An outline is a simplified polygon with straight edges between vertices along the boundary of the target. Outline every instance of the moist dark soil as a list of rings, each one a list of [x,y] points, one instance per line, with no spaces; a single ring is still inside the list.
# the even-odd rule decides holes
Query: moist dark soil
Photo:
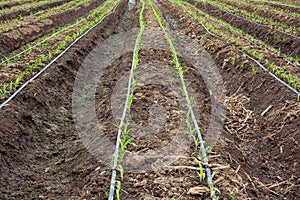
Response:
[[[284,22],[289,25],[294,25],[299,26],[300,22],[300,19],[295,18],[287,13],[285,14],[281,14],[277,12],[265,9],[257,8],[259,7],[252,6],[248,4],[236,2],[225,0],[221,0],[220,2],[233,6],[242,10],[245,10],[251,13],[255,12],[259,14],[261,16],[267,18],[271,18],[275,20],[273,21],[277,21]]]
[[[15,30],[10,31],[6,33],[0,33],[0,48],[1,58],[13,51],[16,50],[26,44],[33,41],[42,36],[58,28],[75,21],[77,18],[82,17],[88,14],[92,10],[96,8],[104,2],[95,0],[87,6],[82,4],[77,10],[71,10],[61,13],[57,14],[46,19],[44,19],[35,24],[19,28]]]
[[[262,65],[265,65],[265,59],[267,59],[269,63],[274,63],[280,70],[285,71],[286,71],[286,73],[290,72],[299,83],[300,79],[297,77],[300,77],[300,70],[296,67],[283,59],[283,55],[278,55],[278,54],[271,51],[266,50],[257,45],[262,41],[257,42],[258,44],[251,42],[248,40],[236,34],[231,33],[230,31],[220,24],[215,22],[215,21],[208,19],[207,18],[207,22],[212,24],[213,26],[219,30],[219,32],[228,33],[227,38],[230,38],[230,36],[235,36],[238,41],[238,45],[236,42],[226,41],[227,42],[232,44],[232,46],[242,49],[244,48],[248,50],[255,50],[255,51],[260,53],[263,57],[262,58],[258,60]],[[288,77],[284,78],[280,78],[287,83],[289,82]],[[170,19],[168,15],[165,15],[166,19]],[[191,11],[198,12],[192,8],[191,7]],[[300,87],[295,87],[300,90]],[[169,22],[173,24],[172,20]],[[253,54],[249,53],[247,54],[253,56],[251,55]],[[231,61],[234,59],[232,57]]]
[[[33,1],[34,0],[28,0],[26,1],[19,2],[17,1],[18,2],[13,2],[6,4],[4,4],[0,5],[0,10],[5,9],[11,8],[11,7],[19,5],[26,3],[29,3]]]
[[[274,48],[279,49],[284,53],[288,55],[300,56],[300,49],[299,51],[300,40],[292,36],[287,35],[271,28],[264,26],[260,26],[250,21],[238,17],[221,10],[215,6],[207,3],[198,3],[192,0],[188,1],[195,5],[200,9],[214,17],[219,18],[226,22],[231,24],[234,27],[238,28],[251,35],[263,41],[267,44],[274,47]]]
[[[300,2],[297,0],[291,0],[287,1],[281,0],[275,0],[274,3],[277,4],[275,3],[288,4],[293,4],[298,6],[299,7],[300,6]]]
[[[29,84],[20,94],[1,110],[0,121],[1,125],[0,132],[0,199],[106,199],[111,176],[111,168],[92,156],[81,142],[75,127],[72,109],[72,97],[74,82],[78,71],[86,56],[99,44],[110,36],[121,31],[138,27],[140,4],[131,10],[127,10],[127,2],[122,2],[118,8],[116,13],[110,16],[83,38],[36,80]],[[220,199],[265,199],[299,199],[300,172],[299,141],[300,105],[292,93],[266,73],[257,68],[256,74],[251,73],[251,62],[230,45],[207,34],[204,29],[182,11],[180,7],[163,0],[155,5],[158,12],[168,17],[164,21],[169,32],[175,21],[179,33],[187,35],[200,45],[211,55],[221,74],[227,92],[221,101],[227,109],[224,129],[217,143],[209,153],[209,161],[216,187],[221,190]],[[162,84],[145,84],[137,75],[137,85],[130,115],[132,124],[132,142],[128,147],[132,154],[141,154],[162,148],[181,132],[182,114],[180,104],[185,103],[172,91]],[[159,170],[139,172],[126,172],[122,181],[121,198],[126,199],[203,199],[210,199],[206,181],[199,179],[199,153],[192,140],[185,144],[188,148],[183,155],[170,155],[178,158],[168,166],[161,166]],[[101,83],[97,88],[95,101],[97,114],[101,128],[113,143],[115,143],[118,121],[113,119],[111,100],[114,88],[120,78],[128,74],[131,66],[132,53],[128,53],[118,58],[104,70]],[[210,92],[200,72],[190,63],[179,54],[179,60],[185,71],[184,76],[186,83],[194,89],[195,107],[200,111],[196,116],[203,131],[205,140],[211,112]],[[167,50],[142,48],[139,55],[140,67],[145,66],[144,70],[159,71],[158,77],[164,77],[167,71],[175,70],[172,56]],[[158,126],[163,119],[156,118],[157,103],[165,108],[165,125],[152,135],[143,134],[143,129],[153,124]],[[145,14],[146,24],[156,27],[154,17],[149,10]],[[196,186],[206,190],[194,196],[188,191]],[[131,160],[129,164],[137,166],[146,165],[148,161],[142,160]],[[231,58],[238,55],[237,60],[234,64],[230,62]],[[168,84],[175,84],[177,79],[168,81]],[[130,153],[123,162],[129,161]],[[154,38],[153,43],[158,43],[158,38]],[[162,69],[156,66],[167,66]],[[271,109],[265,110],[271,105]]]
[[[72,118],[71,103],[73,83],[76,76],[76,72],[87,54],[100,42],[112,34],[120,19],[124,14],[128,2],[123,2],[119,6],[115,14],[111,15],[79,42],[44,74],[29,87],[21,93],[16,100],[10,103],[7,107],[2,110],[0,119],[3,124],[0,131],[1,139],[1,159],[0,164],[1,168],[0,199],[59,199],[78,198],[82,196],[98,196],[98,189],[95,194],[95,191],[88,189],[94,186],[93,179],[98,178],[106,179],[110,174],[98,176],[103,170],[100,171],[95,168],[102,165],[93,158],[78,140]],[[103,195],[106,189],[99,184],[95,187],[100,187]],[[93,177],[88,178],[88,174],[92,175]]]
[[[229,92],[228,97],[239,94],[249,98],[249,102],[245,106],[246,109],[252,112],[251,119],[246,120],[247,124],[244,126],[240,124],[241,127],[235,132],[226,131],[223,135],[225,139],[225,144],[215,147],[217,152],[221,152],[220,155],[228,155],[222,158],[224,158],[235,167],[241,166],[240,170],[245,170],[241,173],[247,174],[242,177],[250,182],[246,189],[250,197],[257,199],[262,199],[266,198],[275,199],[296,199],[300,197],[298,192],[299,174],[296,169],[300,168],[296,153],[299,149],[299,116],[295,113],[299,113],[300,106],[293,95],[282,86],[275,81],[268,75],[260,71],[253,76],[250,72],[251,68],[250,66],[251,62],[247,60],[241,55],[235,65],[228,62],[229,58],[238,54],[235,49],[222,41],[207,35],[202,27],[197,24],[177,7],[163,1],[161,3],[165,6],[163,10],[167,13],[176,13],[175,18],[182,23],[182,31],[190,35],[196,35],[199,41],[212,56],[217,64],[222,68],[222,76],[226,84],[226,88]],[[286,180],[288,184],[270,188],[266,186],[278,182],[283,182],[280,180]],[[272,104],[272,111],[265,116],[261,116],[261,113]],[[280,151],[280,144],[284,144],[285,150]],[[230,123],[230,116],[235,113],[229,110],[230,114],[227,119]],[[291,134],[287,137],[287,133]]]
[[[54,7],[61,5],[70,1],[71,0],[60,0],[62,1],[58,1],[50,3],[49,3],[35,7],[29,9],[23,10],[19,10],[9,13],[1,15],[0,16],[0,20],[5,21],[13,19],[19,17],[20,15],[25,16],[30,15],[30,13],[33,13],[38,11],[41,10],[49,8]],[[20,3],[19,4],[15,4],[15,5],[19,5]],[[22,4],[24,3],[23,1]]]
[[[272,6],[276,8],[286,9],[291,11],[294,12],[300,12],[300,8],[290,6],[286,5],[278,4],[271,2],[264,2],[264,4]]]

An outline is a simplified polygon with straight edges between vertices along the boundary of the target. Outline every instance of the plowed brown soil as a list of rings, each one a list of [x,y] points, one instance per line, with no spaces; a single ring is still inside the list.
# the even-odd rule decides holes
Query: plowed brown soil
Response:
[[[107,199],[112,169],[91,155],[81,142],[76,129],[72,111],[72,97],[74,82],[78,71],[83,61],[96,46],[109,37],[118,33],[139,27],[139,12],[142,5],[138,2],[132,10],[127,9],[127,2],[125,1],[118,7],[117,12],[107,18],[74,46],[44,73],[27,87],[0,111],[0,199]],[[218,100],[226,109],[224,129],[217,143],[209,153],[209,161],[216,187],[220,190],[220,199],[299,199],[300,181],[300,145],[300,103],[290,91],[276,81],[267,73],[257,68],[257,73],[251,73],[252,62],[227,43],[211,36],[200,26],[177,6],[165,0],[161,0],[155,6],[159,13],[164,16],[164,24],[169,32],[176,31],[187,36],[206,50],[211,56],[222,76],[226,92],[224,97]],[[206,181],[199,179],[197,149],[191,140],[185,153],[177,156],[176,161],[155,171],[126,172],[122,181],[121,199],[209,199],[209,190],[193,196],[188,192],[192,187],[200,186],[207,189]],[[154,104],[160,104],[165,108],[167,117],[156,120],[158,124],[165,119],[165,126],[150,135],[144,134],[132,135],[133,142],[127,148],[133,153],[141,153],[165,147],[180,131],[180,123],[183,114],[179,105],[183,103],[168,87],[158,84],[143,85],[139,79],[131,110],[132,121],[144,127],[150,124],[151,120],[155,120],[155,110],[149,108]],[[115,143],[117,129],[113,117],[111,103],[114,88],[119,78],[128,73],[131,67],[132,51],[114,60],[113,64],[105,69],[101,78],[102,84],[97,87],[95,102],[99,124],[111,142]],[[209,91],[200,72],[178,52],[179,60],[185,70],[184,77],[186,81],[194,90],[196,107],[200,112],[195,114],[203,131],[203,135],[205,140],[212,105],[209,94],[215,91]],[[139,53],[140,64],[150,71],[159,71],[162,77],[168,71],[175,70],[172,56],[168,50],[144,48]],[[148,27],[159,27],[147,3],[144,17]],[[130,163],[137,166],[146,164],[147,160],[140,159]],[[155,44],[161,41],[154,32],[149,36]],[[221,19],[228,16],[212,9]],[[246,23],[241,23],[240,27],[250,29]],[[231,62],[231,57],[236,57],[236,62]],[[289,46],[291,50],[298,41]]]

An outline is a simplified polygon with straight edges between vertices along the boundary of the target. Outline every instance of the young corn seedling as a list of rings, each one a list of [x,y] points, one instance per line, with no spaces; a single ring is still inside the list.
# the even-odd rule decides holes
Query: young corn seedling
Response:
[[[274,62],[273,62],[267,66],[269,67],[267,68],[271,69],[273,73],[274,73],[277,68],[276,67]]]
[[[15,88],[17,88],[18,87],[20,82],[20,78],[17,78],[15,81],[14,86],[15,84]]]
[[[292,87],[296,90],[299,84],[297,81],[294,81],[293,85],[292,83]]]
[[[9,88],[11,92],[13,89],[13,82],[11,81],[9,85]]]
[[[219,193],[220,194],[221,193],[219,189],[214,187],[215,188],[210,187],[210,193],[211,197],[212,197],[214,193]],[[215,199],[216,200],[220,199],[219,198],[218,195]]]
[[[49,59],[52,59],[53,55],[52,56],[52,52],[49,48],[47,56]]]
[[[265,65],[269,66],[267,65],[269,65],[269,60],[267,59],[265,59]]]
[[[5,59],[7,63],[7,64],[11,63],[11,58],[7,57],[5,57]]]
[[[204,169],[200,161],[198,161],[199,169],[199,173],[200,183],[202,183],[205,178],[205,174]]]
[[[183,131],[183,132],[187,134],[188,134],[188,136],[192,139],[193,139],[195,146],[196,149],[199,145],[199,142],[198,137],[196,137],[194,133],[195,133],[196,129],[197,128],[193,129],[193,126],[190,119],[191,117],[191,107],[193,100],[192,96],[190,99],[190,102],[188,104],[189,109],[188,110],[186,113],[185,124],[186,122],[187,128],[189,130]]]
[[[120,200],[120,196],[121,186],[121,181],[117,180],[116,181],[116,196],[117,200]]]
[[[5,94],[6,94],[7,90],[7,84],[4,84],[2,88],[2,93]]]
[[[293,82],[293,77],[291,73],[290,73],[288,77],[288,83],[290,86]]]
[[[123,128],[122,128],[118,125],[115,126],[121,131],[120,145],[120,149],[119,164],[122,161],[126,153],[128,153],[130,152],[126,150],[126,146],[131,143],[132,139],[130,137],[128,140],[128,135],[130,131],[129,127],[128,129],[129,123],[129,122],[127,119],[126,122],[123,122]]]
[[[282,69],[277,68],[275,75],[276,74],[279,78],[281,75],[282,74],[283,74],[281,70]]]

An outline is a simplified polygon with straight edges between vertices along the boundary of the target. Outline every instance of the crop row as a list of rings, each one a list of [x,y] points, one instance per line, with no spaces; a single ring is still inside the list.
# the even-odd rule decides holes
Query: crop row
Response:
[[[299,1],[297,4],[295,1],[285,0],[276,0],[272,1],[272,3],[280,5],[290,6],[291,7],[300,8],[300,6]],[[265,0],[264,0],[260,0],[262,1],[269,2]]]
[[[27,3],[20,5],[15,6],[7,9],[4,9],[0,11],[0,15],[2,15],[10,13],[16,11],[28,9],[34,7],[41,6],[39,5],[47,4],[49,3],[59,1],[57,0],[44,0],[40,1],[35,1]]]
[[[136,84],[135,70],[138,65],[139,61],[139,56],[138,56],[143,33],[146,25],[143,18],[143,14],[145,7],[145,1],[141,0],[142,7],[139,15],[140,29],[136,40],[135,47],[133,52],[133,56],[132,65],[129,78],[129,83],[127,89],[127,95],[125,104],[122,116],[120,123],[118,127],[118,132],[115,151],[113,155],[113,167],[112,176],[109,195],[109,200],[114,200],[114,192],[116,189],[116,199],[120,200],[120,193],[122,182],[124,175],[124,170],[121,163],[126,153],[127,153],[126,146],[131,143],[131,139],[128,137],[129,127],[129,121],[125,120],[126,116],[126,112],[130,112],[130,111],[134,97],[134,92]],[[194,142],[196,147],[201,147],[201,153],[200,157],[203,158],[203,162],[206,167],[205,168],[207,175],[207,179],[212,199],[218,199],[215,192],[219,190],[214,187],[212,180],[210,168],[206,166],[208,166],[208,160],[206,155],[206,151],[199,128],[192,109],[192,98],[188,94],[183,76],[184,72],[183,68],[178,60],[177,53],[172,41],[171,37],[164,26],[162,17],[158,13],[153,4],[152,0],[148,0],[149,4],[159,26],[162,30],[164,32],[164,36],[169,46],[170,51],[173,58],[173,61],[182,85],[182,91],[187,103],[189,108],[186,112],[186,122],[188,129],[186,132]],[[204,179],[205,175],[204,168],[200,162],[199,165],[199,172],[200,179]],[[121,180],[116,179],[117,170],[119,170]],[[197,136],[195,136],[195,132],[197,132]]]
[[[213,200],[219,199],[215,193],[220,191],[215,187],[212,180],[211,171],[208,165],[208,160],[206,151],[207,151],[204,145],[205,142],[203,141],[199,126],[191,106],[192,104],[193,98],[190,97],[187,90],[184,78],[184,70],[181,65],[178,59],[177,53],[170,35],[166,30],[164,26],[162,17],[158,13],[155,8],[152,0],[149,0],[149,4],[153,12],[160,27],[164,31],[164,36],[169,46],[173,60],[176,69],[181,82],[183,94],[185,98],[186,102],[188,106],[188,110],[186,112],[186,119],[185,121],[188,128],[186,132],[190,138],[194,141],[196,147],[200,147],[199,156],[203,162],[205,166],[204,168],[200,162],[199,165],[199,174],[200,180],[204,178],[206,173],[207,182],[210,190],[210,195]],[[203,169],[204,169],[205,167],[205,173]]]
[[[13,6],[22,4],[31,2],[34,0],[18,0],[14,1],[8,0],[4,0],[6,1],[2,1],[0,4],[0,10],[2,10],[6,8],[11,7]]]
[[[40,10],[39,12],[35,14],[31,13],[29,16],[25,17],[24,18],[21,14],[17,20],[15,19],[12,20],[7,22],[1,26],[0,27],[0,31],[1,29],[4,30],[0,32],[0,33],[5,32],[9,32],[7,31],[13,30],[17,28],[23,27],[30,24],[31,25],[34,23],[36,23],[42,20],[55,15],[61,13],[71,10],[75,9],[83,4],[84,4],[91,1],[92,0],[86,0],[78,2],[78,0],[73,0],[65,4],[57,6],[58,7],[49,8],[44,10]],[[14,21],[14,23],[11,22]]]
[[[39,6],[33,7],[26,9],[17,10],[6,14],[0,15],[1,23],[1,24],[9,22],[14,22],[12,21],[20,20],[25,16],[31,15],[34,16],[38,14],[40,10],[48,10],[54,7],[68,3],[68,2],[72,0],[58,0],[60,1],[55,1],[50,3],[46,3]]]
[[[279,78],[285,81],[290,85],[296,90],[300,89],[299,79],[300,78],[283,68],[275,64],[275,62],[271,61],[270,56],[266,51],[261,51],[257,50],[250,45],[244,45],[248,42],[245,40],[241,44],[241,39],[235,35],[221,28],[225,26],[234,32],[235,32],[234,28],[222,21],[217,19],[213,18],[193,5],[189,4],[189,3],[177,0],[169,0],[174,3],[180,6],[183,10],[195,19],[202,23],[209,31],[223,39],[230,42],[237,48],[241,49],[241,51],[248,54],[252,56],[256,59],[263,65],[267,66],[268,69]],[[251,69],[253,74],[254,74],[256,70],[253,64]],[[235,64],[236,57],[233,57],[232,60],[233,64]],[[218,27],[216,23],[220,23]],[[239,31],[239,35],[243,33]],[[196,10],[197,12],[193,11],[192,9]],[[213,23],[209,21],[215,22]]]
[[[286,8],[275,7],[274,5],[270,4],[271,5],[267,4],[263,4],[265,3],[263,1],[259,1],[247,0],[246,2],[252,5],[262,9],[266,9],[272,11],[278,12],[280,14],[285,14],[287,13],[295,18],[300,18],[300,13],[294,11],[290,9]],[[243,2],[245,1],[235,0],[238,2]]]
[[[139,52],[140,50],[142,37],[146,26],[144,20],[143,15],[145,7],[145,0],[139,0],[142,6],[139,15],[139,23],[140,27],[135,44],[133,55],[132,64],[130,72],[127,90],[127,94],[123,112],[120,123],[117,127],[118,129],[118,133],[116,143],[115,151],[113,155],[113,168],[110,187],[109,196],[109,200],[114,200],[115,187],[116,189],[116,196],[117,200],[120,200],[121,182],[124,177],[124,170],[122,166],[122,162],[124,157],[128,151],[127,152],[126,148],[131,142],[131,138],[128,138],[129,129],[128,127],[130,122],[126,117],[126,113],[129,113],[133,102],[134,96],[134,91],[136,87],[137,81],[135,74],[136,69],[139,63]],[[117,169],[119,170],[121,180],[116,179]]]
[[[34,69],[42,67],[46,65],[54,56],[59,54],[66,48],[68,44],[75,40],[87,30],[101,20],[104,16],[112,11],[119,1],[108,0],[95,10],[91,11],[89,15],[76,20],[75,24],[70,24],[58,30],[49,37],[40,38],[36,44],[30,46],[22,52],[13,56],[12,58],[6,58],[5,65],[9,65],[13,61],[15,66],[22,66],[22,69],[14,69],[10,72],[10,76],[12,80],[8,83],[4,83],[0,90],[3,98],[9,90],[10,93],[18,88],[24,78],[31,75]],[[25,68],[23,63],[28,63],[27,57],[35,57],[35,59],[30,61]],[[19,59],[24,56],[24,61]],[[17,60],[21,60],[20,61],[16,63]]]
[[[199,15],[204,17],[210,20],[215,24],[219,24],[219,28],[223,26],[225,29],[235,35],[226,34],[225,35],[224,30],[221,31],[215,30],[217,34],[221,34],[221,35],[224,39],[227,35],[231,36],[226,38],[229,41],[235,44],[244,50],[248,48],[248,44],[244,46],[238,41],[236,42],[234,41],[241,38],[247,42],[248,43],[263,51],[267,54],[271,54],[271,57],[281,58],[283,57],[287,65],[291,65],[294,67],[300,66],[300,58],[296,56],[296,58],[293,58],[293,57],[281,52],[280,48],[276,49],[273,47],[268,45],[256,38],[251,35],[246,33],[242,30],[238,28],[234,27],[229,23],[227,23],[220,19],[212,16],[201,10],[195,6],[187,2],[184,3],[184,4],[196,10]],[[213,25],[208,24],[209,27]],[[234,38],[237,36],[239,38]]]
[[[23,20],[24,20],[28,19],[25,17],[28,15],[23,15],[21,12],[17,17],[6,20],[0,20],[0,25],[7,24]],[[42,14],[47,11],[49,11],[53,9],[55,9],[61,6],[60,4],[59,6],[51,7],[39,10],[35,12],[30,12],[29,15],[30,17]],[[75,1],[77,0],[73,0],[71,1]],[[3,29],[2,27],[1,29]]]
[[[194,6],[186,2],[183,2],[179,0],[169,0],[169,1],[178,5],[188,14],[194,19],[198,21],[210,32],[215,35],[220,39],[226,41],[231,41],[234,46],[246,55],[250,55],[254,57],[254,58],[251,57],[255,62],[261,66],[264,65],[269,69],[273,76],[275,76],[279,79],[283,80],[292,87],[294,91],[299,91],[299,77],[293,76],[291,72],[289,72],[278,66],[276,66],[274,62],[269,62],[269,59],[263,59],[264,57],[265,51],[258,51],[252,48],[248,47],[241,43],[242,50],[238,48],[240,44],[238,37],[233,37],[224,30],[220,31],[220,26],[218,27],[214,24],[210,23],[207,19],[211,17],[206,18],[200,15],[193,11],[193,9],[202,14],[205,15],[203,12]],[[254,76],[256,72],[256,67],[252,64],[251,71]],[[238,57],[232,57],[231,63],[234,65]],[[295,92],[298,94],[300,92]]]
[[[282,22],[286,22],[289,25],[299,25],[299,17],[298,19],[299,14],[296,12],[288,11],[290,12],[283,12],[277,11],[281,9],[277,9],[277,10],[268,9],[266,6],[258,4],[254,4],[254,5],[248,2],[243,1],[239,0],[221,0],[222,3],[226,3],[227,4],[243,10],[245,10],[251,13],[254,12],[252,13],[256,12],[259,16],[267,18],[271,18],[276,21]],[[295,17],[290,14],[288,13],[294,13]]]
[[[0,50],[1,54],[0,56],[1,60],[4,56],[8,56],[11,52],[19,50],[24,45],[32,42],[37,40],[38,38],[51,33],[53,31],[67,24],[72,23],[77,19],[87,15],[90,11],[100,6],[104,1],[92,0],[92,2],[81,6],[76,9],[71,10],[52,16],[47,19],[35,24],[31,25],[30,24],[22,28],[14,30],[8,33],[1,33],[2,40],[0,40]],[[65,1],[67,0],[62,0]]]
[[[233,6],[214,0],[197,0],[200,2],[207,2],[221,9],[236,15],[244,18],[251,21],[265,25],[279,30],[283,32],[285,32],[291,35],[297,36],[298,35],[298,31],[300,31],[300,26],[293,25],[289,25],[284,22],[280,21],[273,20],[272,18],[268,18],[262,17],[256,12],[249,12],[245,10],[242,10]]]
[[[293,57],[281,52],[280,48],[276,49],[273,47],[268,45],[256,38],[251,35],[246,33],[242,30],[232,26],[231,24],[227,23],[222,20],[218,18],[213,17],[201,10],[195,6],[187,2],[185,2],[186,5],[194,9],[198,12],[198,14],[208,19],[209,19],[215,23],[219,24],[224,27],[230,32],[235,35],[230,35],[232,36],[226,38],[226,35],[223,30],[221,31],[215,30],[216,33],[221,35],[222,37],[235,44],[244,50],[248,49],[247,48],[247,44],[246,46],[241,45],[238,41],[236,42],[234,41],[239,39],[239,37],[241,37],[249,43],[253,45],[257,48],[263,51],[267,54],[270,53],[272,57],[281,58],[286,61],[288,66],[290,64],[295,67],[300,65],[300,58],[296,56],[295,60]],[[257,57],[260,61],[262,57],[263,56]],[[211,24],[207,24],[208,27],[212,26]],[[239,36],[236,39],[235,36]]]

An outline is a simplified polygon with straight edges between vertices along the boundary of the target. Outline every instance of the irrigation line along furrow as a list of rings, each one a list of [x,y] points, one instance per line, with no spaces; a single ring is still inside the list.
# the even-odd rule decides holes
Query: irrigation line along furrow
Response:
[[[189,2],[183,1],[183,2],[186,6],[191,7],[196,10],[199,14],[204,16],[204,17],[213,21],[213,22],[218,24],[224,27],[229,32],[235,35],[244,39],[248,42],[253,45],[257,48],[263,50],[264,50],[264,48],[259,46],[254,42],[246,37],[246,36],[238,34],[237,31],[242,31],[243,35],[244,33],[241,29],[230,26],[232,25],[228,23],[223,21],[223,20],[215,18],[216,17],[211,16],[198,8],[194,5],[190,4]],[[282,60],[284,60],[287,64],[297,68],[298,69],[300,69],[300,67],[296,64],[289,60],[287,60],[283,58]],[[258,39],[250,35],[246,33],[249,36],[254,39]],[[266,49],[268,45],[263,42],[263,43]],[[272,51],[273,47],[272,47],[270,51]],[[231,30],[236,30],[234,31]],[[221,21],[223,22],[220,22]]]
[[[14,55],[14,56],[8,58],[4,58],[2,62],[1,61],[0,66],[8,62],[10,61],[8,60],[13,60],[13,59],[26,53],[40,45],[46,42],[55,36],[67,30],[72,28],[73,27],[86,20],[86,18],[80,18],[80,20],[77,20],[76,23],[72,24],[62,28],[58,31],[54,33],[50,36],[46,38],[42,41],[36,43],[35,45],[31,46],[28,48],[19,53]],[[103,9],[106,7],[105,4],[106,3],[111,1],[107,1],[100,6],[104,6]],[[93,12],[92,10],[91,12]]]
[[[129,77],[127,91],[126,99],[122,115],[119,126],[118,127],[118,132],[117,136],[116,143],[115,151],[113,155],[113,164],[110,188],[108,200],[113,200],[114,198],[117,170],[119,158],[119,151],[121,139],[121,133],[125,122],[124,122],[128,108],[129,110],[128,105],[130,96],[132,93],[134,88],[132,88],[132,80],[134,77],[134,73],[136,68],[138,64],[138,55],[140,48],[142,36],[144,32],[145,27],[145,23],[143,19],[143,14],[145,7],[145,2],[144,0],[140,0],[142,7],[139,16],[140,29],[136,40],[134,49],[133,54],[132,63]]]
[[[0,66],[6,63],[10,60],[12,60],[17,57],[25,53],[46,42],[55,36],[59,34],[67,29],[69,29],[75,26],[83,21],[83,19],[80,20],[76,22],[77,23],[70,25],[72,26],[67,26],[67,27],[60,30],[61,31],[56,32],[47,38],[40,42],[38,42],[34,45],[13,56],[5,59],[0,64]]]
[[[265,2],[270,3],[276,6],[277,5],[288,6],[289,7],[296,8],[300,8],[299,6],[292,4],[288,4],[290,3],[285,4],[278,2],[276,2],[272,1],[274,2],[263,0],[260,0],[255,2],[261,3],[259,2]]]
[[[82,1],[78,0],[71,0],[65,4],[38,11],[38,12],[32,15],[25,16],[20,18],[19,17],[11,20],[10,22],[3,24],[6,25],[17,21],[22,22],[14,26],[11,26],[0,31],[0,34],[4,33],[8,33],[10,31],[15,30],[22,27],[34,24],[41,21],[42,20],[53,16],[59,14],[63,13],[67,11],[75,9],[83,4],[88,2],[92,0],[86,0]],[[26,20],[23,18],[35,17],[33,16],[39,15],[40,13],[40,16],[36,18],[38,19],[32,19],[34,20],[27,23],[28,24],[23,24],[24,21],[22,20]],[[79,3],[76,1],[80,1]],[[0,24],[0,25],[4,25],[2,24]]]
[[[250,0],[244,1],[249,4],[253,7],[261,9],[267,9],[269,11],[273,12],[277,14],[285,14],[289,16],[294,18],[298,18],[300,17],[300,13],[286,8],[280,8],[273,5],[275,4],[264,4],[262,0],[261,2]],[[238,2],[242,2],[240,1],[235,1]]]
[[[237,49],[240,52],[253,61],[261,67],[261,69],[262,69],[270,74],[276,80],[285,86],[298,96],[300,95],[300,92],[295,89],[285,82],[272,73],[258,61],[240,49],[233,45],[229,43],[223,38],[217,35],[216,35],[208,30],[208,29],[204,24],[197,20],[191,15],[189,13],[186,9],[181,6],[181,4],[176,4],[180,7],[181,7],[184,12],[191,18],[197,21],[206,31],[207,32],[214,37],[219,39],[223,41]],[[173,2],[169,0],[171,3]]]
[[[37,7],[42,6],[49,4],[50,3],[57,2],[60,0],[43,0],[39,2],[29,2],[28,4],[34,4],[30,6],[29,5],[25,6],[26,4],[21,5],[17,5],[23,10],[25,10],[33,6],[35,7],[33,8]],[[8,10],[12,10],[9,12],[5,13],[5,10],[1,10],[0,15],[3,15],[10,14],[17,11],[16,8],[17,7],[12,7]],[[24,7],[20,7],[22,6],[24,6]]]
[[[205,168],[207,179],[211,193],[212,194],[210,194],[213,200],[217,199],[214,186],[212,179],[211,170],[209,166],[208,165],[208,160],[206,152],[206,147],[205,149],[204,143],[197,120],[194,114],[192,107],[189,102],[191,102],[190,99],[186,86],[183,75],[183,70],[180,64],[178,59],[176,50],[173,44],[171,37],[163,25],[163,21],[161,17],[157,12],[153,4],[152,0],[149,0],[149,4],[154,14],[155,15],[159,25],[163,31],[164,33],[165,38],[167,41],[172,55],[175,62],[175,66],[178,72],[181,82],[186,101],[189,109],[194,126],[195,130],[196,130],[201,152],[201,154]]]
[[[272,29],[280,32],[284,34],[288,35],[297,39],[300,39],[300,37],[295,35],[293,35],[291,34],[278,29],[264,24],[261,24],[251,20],[245,18],[234,14],[219,7],[210,3],[210,5],[222,11],[227,13],[228,14],[236,17],[247,21],[255,24],[259,26],[266,27],[270,29]],[[195,1],[202,2],[203,2],[203,0],[197,0]]]
[[[34,76],[29,80],[26,82],[17,90],[5,101],[0,105],[0,110],[8,103],[18,94],[30,83],[34,81],[37,78],[47,69],[62,56],[75,44],[82,38],[87,35],[90,31],[100,24],[105,18],[114,13],[122,0],[119,0],[117,4],[112,11],[111,11],[107,14],[98,22],[75,40],[62,52],[54,59],[47,65]]]

